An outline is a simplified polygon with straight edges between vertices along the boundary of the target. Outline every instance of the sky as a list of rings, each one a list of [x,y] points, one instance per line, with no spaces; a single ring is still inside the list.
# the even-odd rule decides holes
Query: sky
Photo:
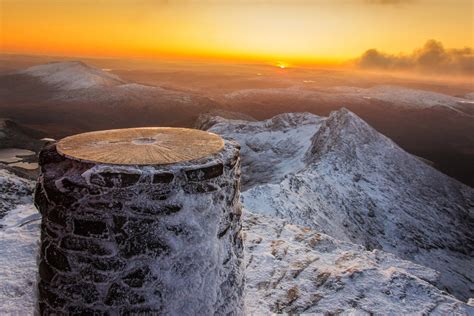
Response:
[[[278,61],[289,63],[318,63],[325,64],[338,63],[361,55],[370,48],[389,54],[409,53],[431,39],[439,41],[444,47],[460,49],[474,46],[474,0],[253,0],[162,0],[0,0],[0,43],[2,52],[88,56],[112,56],[147,57],[171,56]]]

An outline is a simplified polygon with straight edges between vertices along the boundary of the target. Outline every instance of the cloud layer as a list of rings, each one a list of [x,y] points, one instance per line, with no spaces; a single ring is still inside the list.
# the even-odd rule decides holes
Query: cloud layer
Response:
[[[388,54],[381,52],[376,49],[368,49],[356,62],[360,68],[371,69],[394,70],[403,70],[437,74],[441,73],[450,74],[474,75],[474,49],[467,47],[460,49],[445,49],[441,42],[433,40],[428,40],[422,48],[414,50],[411,54],[403,55],[404,54],[396,55]]]

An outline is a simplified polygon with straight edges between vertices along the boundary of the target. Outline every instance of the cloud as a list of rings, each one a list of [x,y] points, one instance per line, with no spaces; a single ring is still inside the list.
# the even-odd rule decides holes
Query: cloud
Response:
[[[467,47],[460,49],[445,49],[441,42],[433,40],[428,40],[423,47],[414,50],[411,54],[403,55],[404,54],[396,55],[384,53],[376,49],[369,49],[358,58],[356,63],[360,68],[371,69],[394,70],[403,70],[437,74],[437,73],[454,74],[474,75],[474,49]]]

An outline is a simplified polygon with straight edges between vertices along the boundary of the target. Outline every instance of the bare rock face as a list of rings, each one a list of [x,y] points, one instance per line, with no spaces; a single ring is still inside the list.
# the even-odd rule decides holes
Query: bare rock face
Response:
[[[223,150],[206,158],[169,165],[141,166],[110,165],[81,162],[61,156],[52,144],[40,153],[41,174],[35,191],[35,204],[42,214],[40,259],[39,264],[39,310],[41,314],[57,313],[113,314],[216,315],[243,315],[243,252],[241,232],[240,177],[239,144],[226,140]]]

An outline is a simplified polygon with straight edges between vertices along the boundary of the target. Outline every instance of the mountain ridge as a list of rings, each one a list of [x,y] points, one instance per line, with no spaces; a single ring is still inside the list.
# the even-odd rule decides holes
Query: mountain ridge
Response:
[[[77,90],[82,89],[104,87],[120,85],[126,82],[117,76],[92,66],[86,64],[80,61],[64,61],[62,62],[54,62],[33,66],[17,72],[19,74],[27,75],[40,78],[45,83],[54,85],[61,90]]]
[[[431,267],[441,272],[440,285],[464,300],[474,295],[471,287],[474,274],[469,268],[474,263],[472,256],[474,249],[474,190],[458,181],[443,174],[400,148],[392,141],[376,131],[352,112],[343,109],[332,113],[329,117],[307,127],[312,130],[310,145],[300,158],[303,165],[283,175],[277,175],[267,183],[261,183],[244,189],[242,197],[245,207],[252,211],[287,219],[291,223],[306,226],[338,239],[364,245],[368,250],[382,249],[414,262]],[[235,131],[236,122],[228,122],[229,128],[225,130],[226,122],[222,121],[209,129],[226,137],[237,138],[241,143],[243,156],[257,145],[253,141],[260,131],[265,129],[266,120],[259,124],[241,122],[240,130]],[[288,163],[288,158],[281,155],[267,158],[264,151],[257,157],[258,161],[270,161],[277,156],[280,160],[271,163],[275,165]],[[267,138],[267,144],[257,144],[262,147],[275,145],[271,138]],[[289,136],[288,145],[300,140]],[[242,158],[243,170],[248,167],[248,162]],[[250,134],[247,126],[254,126]]]

